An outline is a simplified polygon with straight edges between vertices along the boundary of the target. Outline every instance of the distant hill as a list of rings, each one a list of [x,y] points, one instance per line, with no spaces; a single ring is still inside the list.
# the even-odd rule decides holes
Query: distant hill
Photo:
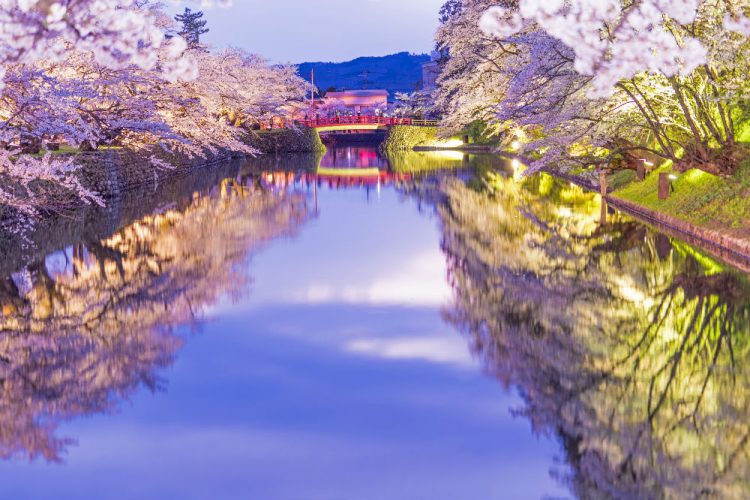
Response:
[[[389,91],[392,99],[395,92],[413,92],[422,79],[422,64],[430,60],[429,54],[411,54],[407,52],[401,52],[396,54],[380,57],[362,57],[346,62],[339,63],[325,62],[307,62],[299,65],[300,75],[309,82],[311,69],[315,68],[315,84],[319,89],[324,90],[333,87],[339,90],[366,89],[385,89]]]

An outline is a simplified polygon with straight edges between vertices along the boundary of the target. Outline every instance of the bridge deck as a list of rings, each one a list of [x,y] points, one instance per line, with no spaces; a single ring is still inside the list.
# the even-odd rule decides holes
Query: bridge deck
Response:
[[[438,126],[437,120],[420,120],[409,118],[400,118],[376,116],[341,116],[343,117],[324,118],[320,118],[312,120],[304,120],[299,122],[300,124],[310,128],[324,129],[320,131],[331,131],[356,129],[365,130],[372,130],[381,129],[397,125],[425,126]]]

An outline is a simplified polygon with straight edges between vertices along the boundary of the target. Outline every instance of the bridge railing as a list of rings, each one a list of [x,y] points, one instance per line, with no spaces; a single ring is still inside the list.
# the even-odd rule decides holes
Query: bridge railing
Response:
[[[418,120],[410,118],[387,117],[377,116],[342,116],[338,117],[322,118],[298,121],[301,125],[312,128],[326,127],[342,125],[383,125],[387,126],[400,125],[429,126],[437,126],[438,122],[434,120]]]

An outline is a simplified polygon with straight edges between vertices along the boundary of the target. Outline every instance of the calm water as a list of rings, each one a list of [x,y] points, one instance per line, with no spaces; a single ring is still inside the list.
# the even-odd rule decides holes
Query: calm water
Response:
[[[410,499],[747,497],[750,453],[750,287],[746,276],[691,246],[658,233],[618,213],[608,213],[604,225],[599,198],[547,177],[520,180],[512,165],[492,157],[415,153],[385,160],[368,148],[339,148],[320,159],[304,157],[263,158],[192,176],[148,193],[134,193],[102,210],[92,210],[49,222],[24,241],[7,238],[0,244],[0,473],[1,498],[119,498]]]

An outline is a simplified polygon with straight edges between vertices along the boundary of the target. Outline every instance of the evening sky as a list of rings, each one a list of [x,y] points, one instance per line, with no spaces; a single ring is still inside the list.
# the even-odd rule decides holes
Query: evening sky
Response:
[[[234,0],[232,7],[206,9],[205,17],[211,30],[204,40],[216,47],[237,46],[262,55],[277,63],[298,63],[310,61],[343,61],[362,56],[376,56],[405,51],[417,53],[428,53],[434,48],[433,36],[438,23],[438,12],[444,0]],[[187,4],[183,2],[179,7],[169,7],[174,12],[181,10]],[[194,10],[200,7],[190,5]]]

